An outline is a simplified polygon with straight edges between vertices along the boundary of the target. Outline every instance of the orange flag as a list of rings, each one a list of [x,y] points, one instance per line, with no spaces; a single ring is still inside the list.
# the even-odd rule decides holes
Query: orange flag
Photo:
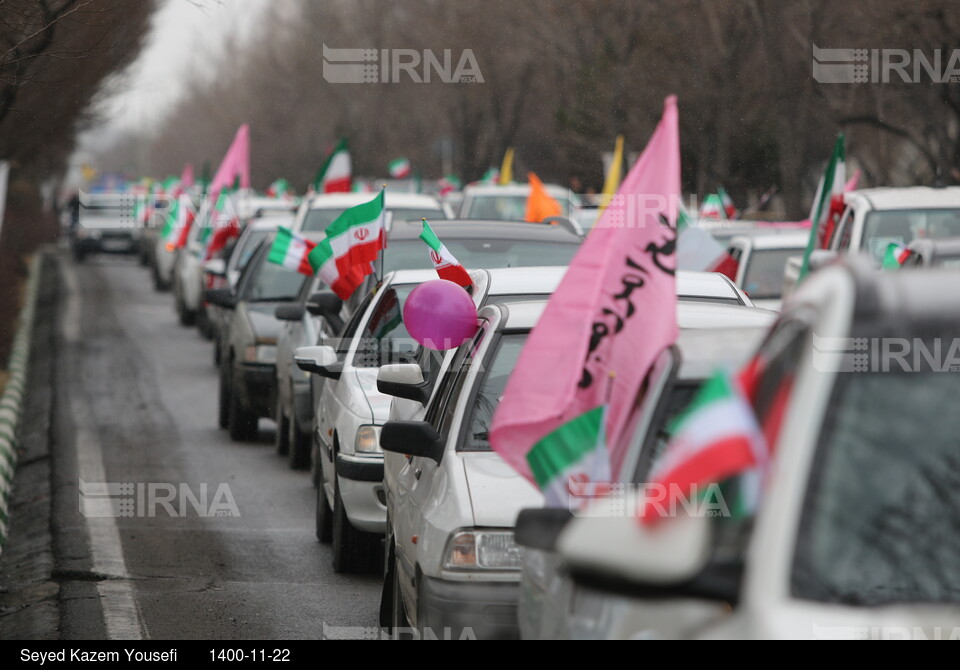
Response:
[[[528,173],[528,180],[531,188],[527,203],[525,221],[539,223],[550,217],[558,216],[562,215],[562,207],[555,199],[548,194],[542,182],[533,172]]]

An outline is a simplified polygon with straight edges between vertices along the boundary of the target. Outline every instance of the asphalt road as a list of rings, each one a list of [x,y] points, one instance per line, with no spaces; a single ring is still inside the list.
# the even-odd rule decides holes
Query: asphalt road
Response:
[[[55,499],[54,532],[61,593],[61,634],[64,638],[243,639],[287,639],[368,636],[377,623],[380,589],[379,575],[343,576],[333,574],[329,547],[319,544],[313,535],[314,491],[306,473],[292,472],[272,448],[273,423],[262,420],[260,438],[256,443],[235,444],[216,426],[217,380],[210,343],[177,323],[170,294],[155,294],[147,272],[129,258],[95,256],[80,266],[64,259],[53,427]],[[200,498],[206,483],[208,503],[200,514],[184,491]],[[87,484],[134,484],[121,489],[78,488],[81,479]],[[98,510],[117,509],[119,500],[119,518],[91,518]],[[102,508],[90,502],[95,493],[112,499]],[[169,508],[158,501],[172,489],[176,495]]]

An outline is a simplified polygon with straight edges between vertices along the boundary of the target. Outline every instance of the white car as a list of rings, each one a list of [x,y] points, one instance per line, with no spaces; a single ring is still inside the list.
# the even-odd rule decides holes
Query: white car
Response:
[[[667,426],[689,403],[702,383],[721,366],[739,366],[748,359],[775,318],[775,314],[765,310],[687,302],[678,304],[679,337],[674,346],[665,351],[655,363],[647,392],[637,401],[631,423],[636,426],[625,453],[620,482],[627,484],[646,483],[652,461],[666,445]],[[565,510],[536,509],[522,512],[517,529],[518,542],[525,546],[519,602],[519,625],[523,639],[600,639],[617,636],[613,623],[624,610],[620,599],[582,589],[573,583],[562,561],[558,559],[553,546]]]
[[[293,232],[303,235],[321,233],[339,216],[347,209],[370,201],[377,195],[373,193],[361,193],[337,193],[317,195],[304,202],[299,209]],[[449,210],[440,204],[435,197],[421,194],[395,193],[388,190],[385,195],[384,203],[387,211],[393,213],[393,219],[419,221],[423,218],[430,220],[451,219]]]
[[[958,415],[954,403],[960,384],[942,340],[957,341],[956,315],[960,309],[960,276],[946,269],[876,274],[868,262],[851,262],[825,268],[812,276],[786,301],[783,313],[759,349],[757,390],[754,410],[774,453],[756,513],[743,517],[681,516],[645,533],[633,519],[573,519],[560,534],[557,547],[575,579],[585,588],[634,596],[629,606],[638,625],[632,630],[618,624],[618,636],[703,638],[878,639],[957,638],[960,625],[960,573],[956,492]],[[687,614],[713,612],[690,626],[674,614],[677,599],[687,602]]]
[[[872,259],[876,266],[880,266],[890,242],[906,246],[917,238],[936,239],[960,236],[960,187],[934,187],[917,186],[901,188],[875,188],[849,192],[843,195],[845,207],[842,217],[830,236],[826,249],[815,250],[810,259],[810,270],[821,267],[837,255],[863,254]],[[785,295],[796,286],[802,262],[802,258],[792,258],[785,271],[784,286]]]
[[[436,555],[442,547],[452,547],[457,532],[472,533],[473,527],[490,529],[488,535],[506,547],[512,547],[513,524],[519,511],[527,505],[542,505],[542,496],[495,454],[463,453],[457,442],[484,431],[462,426],[469,416],[476,420],[473,386],[485,383],[468,371],[462,382],[458,376],[467,361],[480,361],[479,368],[490,369],[492,375],[509,374],[516,360],[496,355],[491,364],[487,348],[495,330],[506,328],[511,335],[527,332],[534,324],[520,321],[513,304],[506,307],[510,319],[501,323],[495,313],[470,347],[425,365],[421,353],[419,374],[410,364],[381,369],[378,385],[395,396],[391,410],[393,426],[429,426],[447,438],[438,471],[425,480],[430,464],[427,460],[404,458],[416,438],[408,437],[389,448],[384,434],[385,468],[384,477],[388,500],[387,575],[381,613],[392,612],[390,620],[380,621],[383,626],[414,629],[436,635],[440,629],[469,630],[479,637],[512,637],[517,635],[516,608],[520,564],[448,570]],[[774,314],[741,304],[738,292],[716,275],[678,272],[678,317],[683,328],[715,329],[721,324],[734,324],[758,331],[772,321]],[[464,385],[459,404],[443,397],[452,383]],[[524,314],[534,322],[543,306],[524,305]],[[719,287],[726,288],[728,301],[717,300]],[[490,403],[494,405],[502,389],[489,392]],[[696,288],[705,289],[698,302]],[[493,406],[485,406],[484,411],[492,415]],[[497,364],[505,366],[498,374]]]
[[[383,455],[379,445],[380,428],[388,417],[391,397],[378,391],[377,378],[380,365],[412,360],[419,347],[407,334],[402,322],[402,308],[407,297],[417,285],[438,277],[432,269],[390,272],[380,287],[363,302],[345,328],[342,335],[343,357],[331,346],[303,347],[297,350],[295,357],[298,367],[327,379],[320,392],[315,414],[317,423],[314,459],[318,464],[317,535],[319,540],[333,542],[333,565],[336,572],[369,569],[379,565],[382,555],[379,543],[386,527],[386,499],[383,486]],[[474,286],[472,297],[478,306],[489,300],[547,296],[553,292],[566,271],[565,267],[532,267],[472,271]]]
[[[784,271],[789,258],[803,254],[809,239],[809,233],[799,233],[767,234],[752,236],[735,236],[730,240],[727,251],[737,263],[736,285],[748,295],[757,307],[779,311],[781,304]]]
[[[481,184],[466,186],[457,219],[479,219],[525,221],[526,215],[526,207],[530,192],[530,185],[514,183],[507,185],[485,185]],[[546,192],[561,205],[562,211],[560,216],[568,217],[581,206],[580,198],[571,190],[557,185],[545,184]]]

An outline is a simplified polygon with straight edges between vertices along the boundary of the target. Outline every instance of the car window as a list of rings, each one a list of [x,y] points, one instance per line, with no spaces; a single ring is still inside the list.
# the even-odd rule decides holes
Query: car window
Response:
[[[905,245],[918,238],[931,239],[949,238],[960,235],[960,209],[924,209],[922,210],[894,210],[870,212],[866,217],[861,248],[869,253],[878,261],[882,261],[890,243]]]
[[[783,284],[784,269],[789,258],[793,256],[802,255],[803,249],[755,249],[750,256],[744,277],[742,289],[751,299],[777,299],[781,297]]]
[[[252,302],[267,302],[290,301],[296,298],[304,282],[309,281],[304,275],[275,263],[268,262],[263,254],[257,258],[257,262],[251,264],[251,274],[244,286],[240,299]]]
[[[336,341],[333,345],[335,349],[342,353],[347,351],[350,347],[350,343],[358,330],[365,314],[374,298],[374,294],[370,293],[363,301],[350,319],[345,325]]]
[[[344,212],[344,208],[318,208],[309,210],[306,214],[301,231],[313,233],[324,231]],[[447,218],[445,212],[438,208],[387,208],[393,214],[394,220],[403,220],[418,221],[425,217],[429,220]]]
[[[443,428],[448,427],[461,390],[469,369],[473,354],[480,345],[487,331],[481,327],[470,343],[463,344],[456,353],[444,376],[440,378],[439,385],[432,401],[427,409],[425,420],[432,425],[440,434],[444,434]]]
[[[378,292],[372,314],[361,332],[352,363],[356,367],[378,367],[390,363],[409,363],[414,361],[418,345],[410,336],[403,322],[402,312],[405,301],[416,286],[415,284],[390,285]]]
[[[752,389],[747,388],[755,413],[768,443],[775,452],[785,408],[792,389],[799,363],[805,350],[809,333],[809,327],[805,321],[798,319],[791,319],[781,323],[765,340],[748,369],[752,370],[751,380]]]
[[[470,414],[466,423],[466,430],[458,444],[458,449],[465,451],[490,451],[489,432],[495,411],[503,395],[508,379],[515,368],[528,335],[527,333],[509,333],[500,337],[492,355],[488,355],[484,362],[485,368],[478,377],[468,410]]]
[[[927,603],[960,604],[960,534],[956,531],[960,512],[960,448],[956,439],[960,431],[960,413],[954,411],[954,400],[960,392],[960,374],[915,366],[908,372],[839,372],[816,451],[802,513],[790,586],[796,598],[853,606],[870,607]],[[924,343],[931,352],[939,342],[932,338]]]

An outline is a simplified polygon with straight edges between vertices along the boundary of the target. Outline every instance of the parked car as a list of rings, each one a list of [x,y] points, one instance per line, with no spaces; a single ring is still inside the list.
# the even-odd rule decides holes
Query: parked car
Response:
[[[272,236],[280,226],[290,227],[293,222],[292,213],[287,209],[258,210],[255,216],[247,221],[239,238],[232,242],[213,258],[202,264],[205,289],[226,288],[235,288],[243,270],[260,244]],[[225,314],[222,308],[204,301],[203,308],[206,312],[206,320],[209,325],[210,334],[215,344],[214,351],[214,363],[219,365],[221,352],[219,335],[224,326]]]
[[[178,252],[175,246],[175,240],[162,239],[158,233],[158,226],[162,227],[166,221],[155,221],[152,237],[153,241],[153,251],[150,255],[149,265],[151,269],[155,290],[162,292],[169,291],[173,285],[175,268]],[[194,196],[182,195],[179,207],[197,209],[198,201]],[[166,215],[166,208],[160,218]]]
[[[526,184],[513,183],[508,185],[498,185],[476,184],[467,186],[464,190],[458,217],[462,219],[480,219],[522,221],[526,220],[526,207],[530,192],[530,185]],[[570,189],[551,184],[545,184],[546,192],[560,204],[562,210],[561,217],[568,217],[581,206],[580,198]]]
[[[293,232],[302,235],[324,232],[329,225],[347,209],[371,201],[376,194],[370,193],[333,193],[313,196],[300,207]],[[450,218],[450,213],[434,196],[406,193],[396,193],[388,191],[385,196],[385,207],[395,220],[410,220],[419,222],[423,217],[431,221]]]
[[[717,323],[714,304],[680,303],[678,307],[679,336],[676,344],[664,352],[655,363],[646,392],[637,399],[630,424],[635,426],[624,456],[619,483],[640,484],[647,482],[653,460],[662,452],[669,437],[668,426],[688,405],[702,383],[721,367],[732,367],[742,365],[754,351],[776,316],[771,312],[723,305],[723,323]],[[567,510],[524,510],[517,524],[517,542],[524,546],[523,568],[519,592],[519,626],[524,639],[604,638],[617,636],[618,630],[611,621],[623,612],[620,601],[605,594],[595,594],[580,588],[571,580],[565,565],[556,555],[553,544],[563,523],[571,517]]]
[[[98,194],[83,193],[80,197],[78,222],[70,228],[69,240],[72,253],[77,262],[81,262],[90,254],[106,253],[131,255],[139,253],[139,240],[142,230],[133,220],[132,199],[118,193]]]
[[[567,265],[579,248],[582,238],[561,227],[497,221],[455,221],[441,220],[430,224],[450,251],[465,267],[493,269],[508,267]],[[321,319],[305,309],[307,298],[326,288],[318,278],[299,295],[298,305],[284,308],[285,324],[278,342],[277,382],[278,388],[278,452],[288,455],[292,467],[308,467],[311,461],[313,411],[316,405],[308,375],[297,369],[294,363],[294,353],[298,348],[318,344],[318,338],[328,338],[340,331],[321,333]],[[428,269],[433,268],[428,249],[419,237],[422,231],[422,221],[396,220],[388,233],[388,247],[378,264],[378,275],[399,270]],[[348,319],[356,305],[348,304],[344,320]],[[363,295],[369,287],[361,287],[356,294]]]
[[[386,500],[383,487],[383,455],[378,442],[380,428],[389,415],[390,397],[378,391],[377,376],[380,365],[413,360],[419,347],[407,334],[401,316],[406,298],[414,288],[425,281],[436,279],[435,270],[391,272],[357,310],[341,335],[342,357],[333,346],[304,347],[296,352],[297,366],[328,380],[314,392],[317,398],[314,460],[319,477],[316,532],[319,540],[333,542],[333,565],[336,572],[370,569],[380,565],[383,555],[379,545],[386,526]],[[552,294],[566,270],[565,266],[472,271],[474,286],[472,297],[478,306],[489,300],[511,300]]]
[[[632,519],[574,519],[561,533],[556,547],[580,586],[630,598],[629,613],[641,625],[633,629],[613,623],[623,635],[698,638],[937,638],[951,635],[960,616],[960,555],[955,524],[956,435],[960,427],[952,403],[960,384],[941,340],[956,341],[960,282],[952,271],[876,273],[870,263],[852,259],[813,274],[786,302],[783,313],[758,351],[755,411],[773,454],[755,514],[743,516],[691,516],[663,521],[660,533],[645,532]],[[712,615],[688,627],[668,604],[678,598]]]
[[[816,250],[810,260],[810,269],[820,268],[839,255],[861,254],[867,256],[879,267],[891,242],[906,246],[918,238],[939,239],[960,236],[960,187],[934,187],[916,186],[903,188],[877,188],[848,192],[843,195],[845,209],[825,248]],[[800,258],[792,258],[785,271],[784,285],[786,294],[796,286],[802,262]]]
[[[778,311],[782,301],[783,279],[785,267],[790,257],[803,254],[809,239],[809,233],[796,233],[769,235],[737,236],[731,239],[727,251],[737,263],[736,285],[748,295],[757,307]]]
[[[227,288],[207,291],[205,299],[230,312],[220,337],[221,354],[218,421],[220,427],[228,429],[231,439],[238,441],[251,439],[257,434],[259,418],[275,418],[276,388],[276,346],[281,324],[275,317],[275,308],[297,296],[307,278],[303,275],[267,261],[270,239],[262,243],[244,271],[235,290]]]

